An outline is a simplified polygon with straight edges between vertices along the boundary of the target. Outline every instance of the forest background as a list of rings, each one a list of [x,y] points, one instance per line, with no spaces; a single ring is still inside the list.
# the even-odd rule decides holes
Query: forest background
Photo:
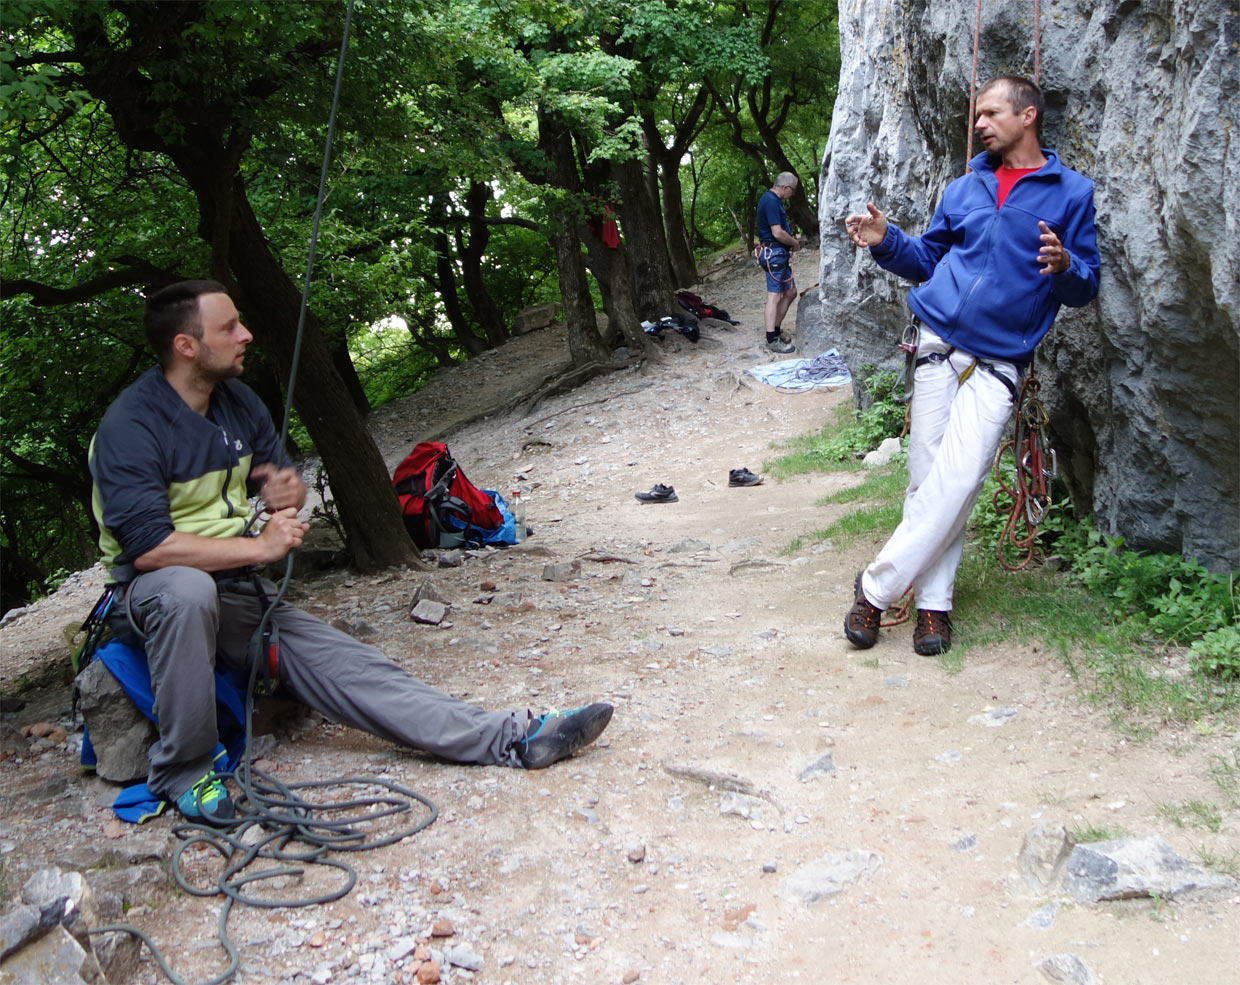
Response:
[[[413,559],[384,464],[363,424],[369,409],[418,387],[435,371],[504,343],[519,311],[538,302],[560,301],[579,380],[614,365],[593,317],[600,307],[632,358],[655,358],[639,321],[674,311],[674,289],[697,283],[696,260],[726,244],[753,240],[753,203],[781,170],[805,176],[788,212],[803,234],[817,235],[814,191],[840,69],[835,3],[731,0],[358,0],[352,12],[343,87],[294,401],[293,453],[320,455],[356,567],[367,571]],[[0,127],[2,131],[0,369],[0,586],[4,611],[37,597],[98,557],[87,460],[90,438],[108,402],[152,363],[139,322],[143,294],[181,278],[210,276],[229,285],[256,340],[244,376],[281,421],[311,226],[346,2],[86,2],[7,0],[0,12]],[[602,223],[618,219],[621,245],[603,246]]]

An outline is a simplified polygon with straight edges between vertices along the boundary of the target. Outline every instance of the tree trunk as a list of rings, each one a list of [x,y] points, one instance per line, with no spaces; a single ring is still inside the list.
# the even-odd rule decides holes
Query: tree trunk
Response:
[[[598,332],[593,303],[581,251],[581,242],[576,231],[578,219],[562,208],[552,212],[552,244],[555,253],[571,358],[575,366],[583,366],[592,362],[608,362],[609,355]],[[573,155],[572,139],[567,127],[549,112],[540,109],[538,144],[548,163],[550,181],[554,187],[581,194],[581,182]]]
[[[469,219],[469,240],[465,244],[459,230],[456,239],[466,293],[474,309],[478,324],[482,329],[490,346],[500,345],[508,338],[509,332],[499,309],[486,286],[482,271],[482,263],[492,230],[485,220],[487,206],[491,199],[490,186],[482,182],[472,180],[465,198]]]
[[[316,316],[307,311],[293,402],[313,439],[327,471],[356,568],[365,571],[415,562],[419,555],[404,526],[387,468],[336,370]],[[263,231],[241,187],[235,191],[229,250],[234,275],[253,309],[250,323],[259,342],[272,353],[286,376],[291,366],[301,295],[269,250]]]
[[[703,84],[699,89],[683,120],[676,126],[671,146],[665,146],[651,103],[647,101],[642,110],[642,125],[647,143],[658,167],[662,197],[664,225],[670,259],[677,284],[682,287],[690,287],[698,282],[695,258],[690,245],[683,204],[683,192],[679,174],[680,163],[700,131],[710,97],[707,87]]]
[[[668,248],[676,284],[687,289],[699,282],[695,259],[688,240],[683,204],[683,195],[678,166],[661,166],[660,176],[663,204],[664,223],[667,236]]]
[[[630,290],[627,259],[623,243],[614,249],[607,247],[584,223],[577,231],[587,250],[586,265],[599,284],[605,312],[609,321],[609,326],[619,331],[634,354],[646,352],[649,347],[649,340],[641,326],[635,311]]]
[[[629,265],[631,286],[636,313],[640,319],[656,319],[675,311],[675,286],[661,222],[648,194],[640,161],[631,160],[613,165],[612,173],[621,191],[621,218]]]
[[[456,274],[453,266],[451,247],[446,233],[441,231],[434,235],[433,240],[437,256],[435,288],[439,294],[454,334],[462,346],[474,357],[487,349],[487,344],[473,332],[472,326],[461,305],[456,284]]]
[[[243,380],[259,397],[268,411],[277,429],[281,426],[284,412],[285,390],[274,360],[261,350],[253,355],[247,353],[246,373]],[[291,458],[296,459],[301,457],[301,451],[291,434],[286,437],[285,452]]]
[[[333,365],[360,414],[364,417],[370,412],[371,406],[355,367],[348,346],[346,336],[342,335],[329,343]]]
[[[570,217],[556,212],[552,218],[555,227],[551,238],[555,254],[570,353],[574,366],[583,366],[593,362],[608,363],[610,356],[597,329],[593,300],[590,294],[585,266],[582,260],[581,246]]]

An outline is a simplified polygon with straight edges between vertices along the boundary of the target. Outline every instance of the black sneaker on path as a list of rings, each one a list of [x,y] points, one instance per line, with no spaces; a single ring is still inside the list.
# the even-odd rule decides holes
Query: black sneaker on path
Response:
[[[753,473],[746,468],[732,469],[729,474],[729,486],[734,487],[752,486],[763,483],[762,477]]]
[[[641,502],[656,503],[664,502],[668,503],[677,502],[678,498],[672,485],[665,485],[660,483],[653,486],[649,492],[640,492],[635,494],[635,498]]]

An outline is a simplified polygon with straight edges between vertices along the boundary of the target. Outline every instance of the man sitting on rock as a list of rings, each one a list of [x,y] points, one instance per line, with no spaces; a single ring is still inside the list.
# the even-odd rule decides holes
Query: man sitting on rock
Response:
[[[301,543],[308,526],[297,518],[307,492],[299,474],[285,462],[269,415],[253,391],[238,381],[250,335],[223,285],[206,279],[171,284],[148,299],[144,315],[146,334],[160,362],[127,388],[107,410],[90,448],[94,511],[101,530],[100,545],[125,593],[113,611],[143,640],[150,671],[159,736],[149,753],[148,787],[189,818],[225,824],[236,809],[212,771],[217,738],[213,669],[248,670],[251,638],[277,588],[255,574],[256,566],[278,562]],[[485,711],[437,690],[412,677],[376,650],[281,600],[271,615],[278,634],[278,681],[294,697],[329,718],[455,762],[542,769],[592,743],[608,725],[614,708],[605,703],[536,716],[525,710]],[[270,517],[257,535],[251,529],[247,495],[258,492]]]

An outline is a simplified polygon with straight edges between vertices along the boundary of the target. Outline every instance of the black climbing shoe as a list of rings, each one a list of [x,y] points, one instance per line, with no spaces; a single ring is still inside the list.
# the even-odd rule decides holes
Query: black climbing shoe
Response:
[[[614,710],[611,704],[599,702],[584,707],[562,711],[551,711],[531,720],[525,737],[517,743],[517,757],[526,769],[542,769],[570,756],[599,737],[610,722]]]
[[[734,487],[751,486],[759,484],[763,481],[761,476],[753,473],[746,468],[732,469],[729,474],[729,486]]]

